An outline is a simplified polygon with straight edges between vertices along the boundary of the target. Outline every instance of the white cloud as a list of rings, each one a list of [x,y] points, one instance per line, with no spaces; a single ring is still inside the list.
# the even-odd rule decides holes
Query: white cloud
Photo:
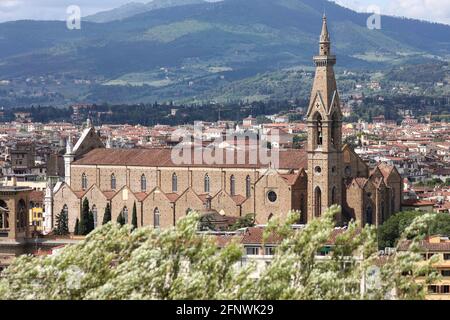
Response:
[[[367,12],[367,8],[372,5],[376,5],[380,7],[382,14],[389,15],[412,18],[450,24],[450,0],[333,0],[339,4],[348,7],[360,12]]]
[[[450,24],[450,0],[391,0],[388,6],[387,10],[392,14],[403,16],[416,18],[421,19],[434,21],[443,23]]]

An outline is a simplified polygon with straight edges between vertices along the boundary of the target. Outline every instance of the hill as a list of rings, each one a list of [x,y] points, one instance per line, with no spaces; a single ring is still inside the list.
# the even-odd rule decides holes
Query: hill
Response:
[[[122,92],[120,100],[147,101],[153,99],[195,100],[197,96],[205,97],[219,87],[232,87],[235,82],[298,66],[312,66],[311,58],[317,51],[317,44],[324,7],[329,18],[334,50],[338,57],[338,66],[359,71],[391,68],[407,64],[411,61],[426,63],[450,58],[450,26],[414,20],[382,16],[382,30],[369,30],[366,26],[367,14],[358,13],[324,0],[228,0],[214,3],[192,0],[159,0],[154,3],[170,7],[149,7],[133,4],[83,20],[81,30],[67,30],[64,22],[50,21],[19,21],[0,24],[0,78],[9,81],[4,94],[0,89],[0,102],[8,106],[13,96],[17,104],[41,103],[56,104],[69,104],[75,102],[96,102],[114,99],[108,92]],[[32,93],[24,97],[23,92]]]

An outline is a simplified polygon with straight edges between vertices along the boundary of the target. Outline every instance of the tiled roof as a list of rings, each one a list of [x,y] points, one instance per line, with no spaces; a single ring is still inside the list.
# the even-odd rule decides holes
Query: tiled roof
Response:
[[[429,241],[423,240],[419,242],[419,244],[420,248],[425,251],[436,252],[449,252],[450,254],[450,241],[438,243],[430,243]],[[411,241],[405,241],[399,244],[399,249],[400,251],[404,251],[408,250],[409,246],[411,245]]]
[[[294,185],[297,180],[298,176],[298,174],[281,174],[280,176],[286,181],[288,185]]]
[[[172,149],[164,148],[140,149],[106,149],[100,148],[91,151],[73,163],[73,165],[109,165],[126,166],[163,167],[203,167],[258,168],[264,168],[270,165],[260,163],[254,164],[249,161],[250,157],[248,151],[243,164],[239,163],[236,155],[233,163],[229,164],[216,164],[211,165],[206,163],[196,164],[193,160],[193,151],[192,154],[192,165],[176,164],[172,161]],[[295,169],[306,168],[307,164],[307,155],[305,150],[281,150],[279,154],[279,167],[282,169]],[[225,156],[226,152],[224,152],[224,163],[225,163]]]
[[[236,204],[236,205],[240,205],[247,200],[247,198],[241,195],[234,195],[236,196],[231,196],[231,197]]]
[[[176,201],[179,197],[179,195],[175,193],[168,193],[164,195],[166,195],[166,196],[169,200],[169,201],[173,202],[177,202]]]
[[[29,200],[30,202],[39,203],[43,203],[44,197],[44,192],[40,191],[31,191],[29,195]]]
[[[269,235],[267,239],[263,242],[264,233],[264,228],[257,227],[253,227],[251,228],[247,228],[246,232],[244,234],[241,242],[245,245],[246,244],[261,244],[264,242],[266,244],[279,244],[282,240],[281,236],[274,234]]]

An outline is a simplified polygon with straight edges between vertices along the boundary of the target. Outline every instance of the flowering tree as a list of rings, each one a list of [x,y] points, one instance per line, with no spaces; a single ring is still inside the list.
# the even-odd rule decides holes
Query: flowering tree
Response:
[[[121,226],[116,223],[109,223],[88,235],[84,241],[66,248],[56,255],[44,257],[20,256],[6,269],[0,282],[0,299],[318,299],[372,299],[397,298],[418,299],[423,298],[423,286],[433,279],[430,262],[418,263],[422,258],[413,245],[411,251],[398,254],[380,263],[377,251],[375,230],[371,227],[360,229],[354,223],[336,237],[334,248],[329,256],[317,260],[317,254],[327,243],[334,230],[334,217],[340,209],[333,206],[322,218],[313,220],[301,232],[291,229],[291,223],[298,220],[298,214],[292,212],[285,223],[271,222],[267,230],[267,235],[275,233],[283,239],[276,252],[273,261],[261,274],[258,279],[251,279],[256,267],[251,263],[243,267],[238,267],[243,254],[243,247],[234,241],[219,250],[215,238],[198,232],[199,215],[193,212],[178,222],[176,228],[164,230],[148,228],[140,228],[133,231],[131,226]],[[410,234],[420,234],[428,222],[426,216],[406,231]],[[421,285],[416,281],[419,276],[425,276]],[[371,273],[375,265],[379,268],[379,272]]]

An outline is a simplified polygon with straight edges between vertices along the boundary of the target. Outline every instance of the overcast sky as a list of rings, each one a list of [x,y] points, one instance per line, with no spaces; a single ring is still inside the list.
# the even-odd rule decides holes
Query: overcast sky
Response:
[[[48,0],[0,0],[0,21],[5,21],[25,19],[47,20],[52,19],[62,20],[66,18],[66,8],[70,5],[78,5],[82,10],[82,15],[85,16],[96,12],[113,8],[132,1],[137,2],[150,2],[146,0]],[[403,16],[450,24],[450,0],[335,0],[335,2],[359,11],[366,12],[369,5],[378,5],[381,9],[382,14],[386,14],[399,16]]]

